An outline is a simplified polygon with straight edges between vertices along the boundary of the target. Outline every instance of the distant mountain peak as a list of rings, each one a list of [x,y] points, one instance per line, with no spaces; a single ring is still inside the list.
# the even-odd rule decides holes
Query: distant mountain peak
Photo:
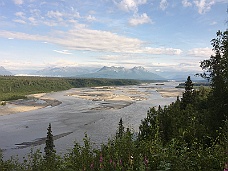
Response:
[[[100,78],[104,78],[121,79],[128,79],[145,80],[166,80],[166,79],[158,75],[148,71],[143,67],[141,66],[137,66],[130,69],[127,69],[123,67],[109,66],[111,67],[105,66],[101,68],[101,69],[94,73],[92,73],[88,75],[84,75],[81,77]]]
[[[136,66],[131,69],[131,70],[135,71],[139,71],[150,72],[148,71],[144,68],[145,67],[140,66]]]
[[[35,73],[36,75],[51,76],[68,77],[73,77],[85,74],[90,73],[90,70],[84,67],[64,66],[66,67],[50,67],[40,70]]]
[[[6,70],[3,66],[0,66],[0,75],[13,75],[10,71]]]
[[[109,66],[106,66],[102,67],[99,71],[99,72],[108,71],[112,71],[117,72],[123,71],[127,70],[123,67],[118,67],[114,66],[108,67]]]

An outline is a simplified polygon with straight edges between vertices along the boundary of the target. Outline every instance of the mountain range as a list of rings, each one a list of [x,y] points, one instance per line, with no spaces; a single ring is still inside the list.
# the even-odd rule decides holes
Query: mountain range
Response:
[[[58,77],[76,77],[81,75],[88,74],[95,71],[93,70],[95,69],[91,69],[83,67],[52,67],[54,68],[51,67],[47,68],[34,72],[36,73],[31,73],[33,74],[41,76],[45,76]]]
[[[4,68],[5,67],[0,66],[0,75],[14,75],[9,71]]]
[[[81,76],[81,77],[88,78],[104,78],[121,79],[128,79],[145,80],[166,80],[165,78],[153,73],[148,71],[144,68],[140,66],[138,67],[134,67],[130,69],[127,69],[123,67],[117,67],[113,66],[109,67],[105,66],[96,72],[88,74],[82,75]]]
[[[64,67],[50,67],[40,70],[36,71],[16,70],[9,71],[4,68],[5,67],[0,66],[0,75],[29,75],[38,76],[59,77],[70,77],[91,78],[101,78],[122,79],[126,79],[147,80],[168,80],[185,81],[188,75],[192,77],[190,78],[194,81],[198,81],[203,80],[202,78],[193,76],[196,74],[193,72],[163,72],[159,72],[159,74],[151,72],[140,66],[134,67],[130,69],[129,69],[122,67],[110,66],[112,67],[105,66],[101,68],[89,67],[72,67],[68,66]]]

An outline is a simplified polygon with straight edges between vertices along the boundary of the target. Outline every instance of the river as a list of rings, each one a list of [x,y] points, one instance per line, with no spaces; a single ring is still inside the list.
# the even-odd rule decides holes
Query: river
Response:
[[[160,105],[162,106],[167,105],[176,100],[176,97],[162,97],[160,93],[156,90],[161,89],[172,89],[180,83],[174,82],[166,82],[162,84],[153,83],[144,85],[123,86],[120,88],[115,90],[123,93],[127,90],[132,90],[140,92],[141,96],[146,97],[144,100],[136,100],[131,103],[126,105],[126,101],[120,101],[118,105],[115,100],[115,106],[123,106],[118,108],[107,108],[107,103],[100,101],[84,99],[69,95],[76,91],[79,92],[92,91],[94,90],[89,88],[71,89],[66,91],[49,93],[45,96],[49,98],[53,98],[62,102],[60,105],[53,107],[48,107],[36,110],[14,114],[0,116],[0,148],[3,150],[4,158],[7,159],[11,156],[18,155],[19,159],[29,153],[32,147],[43,150],[48,124],[52,123],[52,132],[56,139],[54,142],[57,152],[61,154],[66,153],[67,149],[71,149],[74,145],[74,141],[81,143],[85,133],[89,136],[92,142],[99,146],[99,144],[107,142],[108,138],[113,137],[116,132],[120,118],[123,120],[125,128],[128,127],[132,130],[137,131],[142,119],[146,117],[146,114],[149,108]],[[100,105],[106,105],[105,108]]]

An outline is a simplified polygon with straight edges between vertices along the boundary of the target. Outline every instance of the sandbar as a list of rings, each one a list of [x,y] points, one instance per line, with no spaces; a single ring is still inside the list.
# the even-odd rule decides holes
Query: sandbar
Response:
[[[182,94],[184,90],[182,89],[172,88],[174,89],[157,89],[157,93],[158,91],[161,95],[161,96],[165,98],[166,96],[166,98],[169,97],[176,97],[180,96],[178,97],[182,96]]]
[[[51,98],[43,97],[47,94],[45,93],[40,93],[38,94],[32,94],[27,96],[27,99],[23,99],[15,100],[7,102],[6,103],[5,105],[0,105],[0,116],[11,114],[13,114],[17,113],[30,111],[40,109],[49,106],[53,106],[51,107],[61,104],[61,102],[57,100]]]

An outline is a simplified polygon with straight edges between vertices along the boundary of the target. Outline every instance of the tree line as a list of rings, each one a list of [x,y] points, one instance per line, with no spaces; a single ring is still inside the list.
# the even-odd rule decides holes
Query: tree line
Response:
[[[134,80],[112,79],[92,79],[74,78],[68,78],[46,77],[29,77],[25,76],[21,77],[11,76],[0,76],[0,101],[5,101],[14,100],[22,98],[26,98],[26,95],[30,94],[39,93],[44,93],[53,91],[57,91],[66,90],[72,88],[86,87],[99,86],[123,85],[128,85],[139,84],[139,81]]]

